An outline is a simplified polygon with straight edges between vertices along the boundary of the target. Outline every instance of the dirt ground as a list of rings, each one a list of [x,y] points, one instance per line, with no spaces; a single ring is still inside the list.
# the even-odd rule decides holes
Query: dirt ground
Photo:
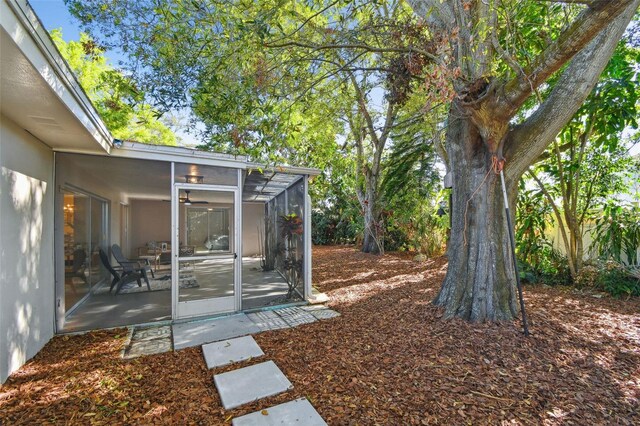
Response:
[[[640,302],[583,294],[567,288],[525,286],[525,297],[530,317],[532,336],[524,338],[517,322],[502,324],[471,324],[458,320],[443,320],[441,310],[431,305],[446,270],[446,259],[440,258],[417,263],[407,254],[388,254],[382,257],[362,254],[352,247],[314,247],[314,284],[330,296],[329,306],[343,314],[339,317],[291,329],[268,332],[254,336],[267,357],[243,363],[247,365],[273,359],[293,384],[293,390],[234,410],[222,409],[211,375],[234,369],[237,365],[208,372],[199,347],[126,361],[119,357],[127,332],[123,329],[54,338],[36,357],[17,372],[0,388],[0,424],[225,424],[237,416],[305,396],[329,424],[389,425],[420,424],[640,424]]]

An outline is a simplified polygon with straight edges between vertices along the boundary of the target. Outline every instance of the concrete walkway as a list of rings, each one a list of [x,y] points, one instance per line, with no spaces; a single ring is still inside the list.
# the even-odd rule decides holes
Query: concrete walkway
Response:
[[[270,330],[284,329],[335,317],[341,314],[321,305],[283,308],[184,323],[151,327],[132,327],[129,342],[123,350],[122,358],[132,358],[201,345],[206,364],[209,369],[216,368],[264,356],[264,352],[250,335]],[[273,361],[267,361],[213,376],[213,380],[225,409],[232,409],[242,405],[285,392],[294,387]],[[233,419],[233,425],[239,426],[262,425],[290,425],[323,426],[327,424],[308,401],[302,398]]]
[[[229,316],[173,325],[173,344],[175,350],[201,345],[205,343],[220,341],[242,336],[250,335],[270,330],[288,328],[317,321],[321,319],[327,319],[340,315],[337,312],[320,305],[311,305],[313,306],[290,307],[245,314],[243,313]]]
[[[219,394],[223,407],[227,410],[233,409],[243,405],[285,392],[294,387],[272,360],[260,363],[213,376],[214,382]],[[327,425],[311,404],[306,399],[302,398],[252,413],[233,419],[233,425],[285,425],[294,424],[299,425],[317,426]],[[202,345],[203,353],[207,366],[221,366],[265,355],[251,336],[246,336],[219,342]]]
[[[322,305],[305,306],[275,309],[195,321],[171,325],[151,326],[136,326],[131,329],[129,340],[124,349],[122,356],[127,359],[156,354],[228,339],[255,334],[265,331],[289,328],[304,324],[335,317],[341,314]]]

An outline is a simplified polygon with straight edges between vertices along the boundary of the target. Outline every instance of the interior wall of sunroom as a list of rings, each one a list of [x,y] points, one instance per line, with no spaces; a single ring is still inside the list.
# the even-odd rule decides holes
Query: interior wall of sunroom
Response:
[[[0,115],[0,236],[0,296],[0,383],[4,382],[10,373],[16,370],[39,351],[54,334],[54,262],[53,214],[54,210],[53,151],[4,115]]]
[[[260,233],[263,232],[264,226],[264,203],[253,203],[243,202],[243,225],[242,230],[243,242],[242,246],[243,256],[252,257],[258,256],[260,253]]]
[[[151,242],[171,242],[171,203],[160,200],[134,199],[130,201],[129,207],[130,215],[129,256],[134,257],[138,256],[138,250]]]

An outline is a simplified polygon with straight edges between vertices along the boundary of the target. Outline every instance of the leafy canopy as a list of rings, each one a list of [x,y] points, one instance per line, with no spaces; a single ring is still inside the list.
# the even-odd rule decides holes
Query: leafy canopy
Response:
[[[62,55],[76,75],[81,85],[95,106],[113,136],[120,139],[146,143],[165,145],[176,145],[176,137],[172,131],[159,120],[159,114],[148,103],[144,102],[144,94],[138,90],[132,80],[108,64],[103,50],[86,33],[81,33],[80,40],[67,42],[63,39],[61,30],[57,29],[51,32],[51,36]]]

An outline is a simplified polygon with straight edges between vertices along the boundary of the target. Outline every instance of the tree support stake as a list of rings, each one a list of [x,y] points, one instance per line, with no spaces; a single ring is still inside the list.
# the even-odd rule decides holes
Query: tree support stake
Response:
[[[505,210],[507,221],[507,225],[511,248],[514,269],[522,316],[522,320],[524,335],[528,337],[529,333],[522,288],[516,256],[514,232],[511,220],[510,212],[506,188],[503,171],[502,164],[499,165],[501,183],[504,200]]]

